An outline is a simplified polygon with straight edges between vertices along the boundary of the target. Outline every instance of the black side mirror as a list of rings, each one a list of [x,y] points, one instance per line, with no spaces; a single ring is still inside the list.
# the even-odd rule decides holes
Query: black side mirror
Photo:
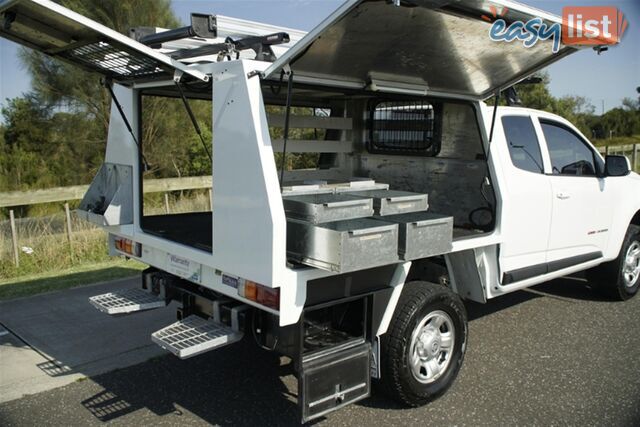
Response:
[[[605,163],[605,168],[606,176],[611,177],[615,177],[624,176],[628,175],[631,171],[629,160],[624,156],[610,155],[606,156]]]

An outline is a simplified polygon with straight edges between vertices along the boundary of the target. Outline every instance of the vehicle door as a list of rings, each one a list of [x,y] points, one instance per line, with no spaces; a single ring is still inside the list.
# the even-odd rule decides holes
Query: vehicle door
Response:
[[[506,144],[500,144],[502,155],[501,162],[504,168],[506,177],[503,195],[503,208],[501,218],[501,232],[503,239],[500,249],[500,266],[503,273],[502,281],[504,285],[530,278],[546,272],[546,254],[552,214],[552,199],[551,184],[545,172],[545,163],[541,146],[533,120],[529,113],[524,111],[504,113],[496,125],[502,127]]]
[[[604,177],[604,162],[602,158],[585,138],[569,124],[542,116],[539,119],[541,137],[544,141],[551,165],[551,169],[548,174],[552,189],[552,217],[547,256],[550,271],[558,270],[602,257],[608,241],[610,222],[612,218],[612,192],[607,190],[607,182]]]

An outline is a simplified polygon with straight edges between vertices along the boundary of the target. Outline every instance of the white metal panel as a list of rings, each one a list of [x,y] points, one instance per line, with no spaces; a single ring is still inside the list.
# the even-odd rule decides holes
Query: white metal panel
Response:
[[[213,146],[213,195],[215,202],[213,221],[213,253],[216,261],[232,274],[272,287],[279,287],[283,280],[283,271],[286,267],[286,222],[281,197],[277,171],[272,151],[266,114],[259,79],[246,77],[249,72],[264,69],[268,64],[255,61],[236,61],[217,64],[218,73],[214,73],[213,102],[214,115]]]
[[[535,173],[522,170],[513,165],[508,147],[502,122],[502,118],[506,116],[520,116],[530,118],[533,127],[536,119],[529,110],[516,108],[499,108],[494,131],[494,137],[491,150],[497,161],[501,163],[506,177],[502,195],[504,202],[504,207],[501,217],[501,229],[503,237],[503,242],[500,248],[500,266],[502,272],[516,270],[521,268],[545,263],[552,216],[551,184],[548,176],[543,173]],[[539,139],[540,151],[544,152],[543,141]]]
[[[547,263],[579,255],[596,252],[604,252],[607,248],[613,216],[613,207],[619,201],[614,198],[617,194],[607,181],[611,182],[611,178],[579,176],[554,175],[550,165],[548,170],[551,187],[552,217],[547,253]],[[536,111],[535,116],[540,119],[544,119],[570,129],[585,141],[589,140],[567,120],[551,114]],[[551,158],[541,125],[539,122],[539,138],[544,141],[542,149],[546,157]],[[595,155],[600,156],[599,152],[591,146],[591,150]]]

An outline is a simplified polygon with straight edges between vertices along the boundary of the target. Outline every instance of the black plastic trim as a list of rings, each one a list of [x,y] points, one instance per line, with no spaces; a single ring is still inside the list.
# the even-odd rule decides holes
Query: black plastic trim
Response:
[[[539,264],[503,273],[502,285],[507,285],[550,273],[598,259],[603,257],[602,252],[593,252],[586,254],[580,255],[554,261],[547,263]]]

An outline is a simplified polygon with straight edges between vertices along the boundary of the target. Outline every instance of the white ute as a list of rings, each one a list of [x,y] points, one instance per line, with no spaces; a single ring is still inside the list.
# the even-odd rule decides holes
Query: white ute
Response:
[[[491,7],[509,6],[510,13],[525,21],[538,15],[551,24],[561,18],[509,1],[347,1],[309,34],[220,16],[193,14],[191,27],[166,31],[139,27],[129,38],[47,0],[0,0],[1,36],[103,75],[113,98],[105,162],[80,205],[78,215],[106,229],[111,254],[135,259],[151,266],[143,272],[140,288],[96,296],[89,301],[104,313],[122,314],[165,306],[175,300],[179,321],[150,335],[155,342],[183,359],[250,337],[262,347],[292,358],[299,384],[298,399],[303,422],[369,396],[373,377],[390,396],[408,406],[419,406],[441,395],[452,384],[462,364],[468,332],[464,300],[481,301],[584,270],[592,285],[623,301],[638,292],[640,269],[640,179],[623,156],[602,156],[572,124],[552,114],[517,107],[491,108],[484,103],[545,66],[577,50],[565,45],[554,55],[548,39],[526,49],[519,44],[494,43],[488,36],[489,23],[479,18]],[[188,111],[190,99],[212,100],[212,141],[203,141],[212,155],[212,212],[148,215],[143,208],[145,142],[141,135],[144,100],[160,96],[178,99]],[[275,162],[274,152],[319,153],[317,168],[290,171]],[[322,129],[315,140],[289,139],[292,129]],[[271,138],[272,128],[283,128],[282,139]],[[313,110],[313,115],[295,114],[304,108]]]

